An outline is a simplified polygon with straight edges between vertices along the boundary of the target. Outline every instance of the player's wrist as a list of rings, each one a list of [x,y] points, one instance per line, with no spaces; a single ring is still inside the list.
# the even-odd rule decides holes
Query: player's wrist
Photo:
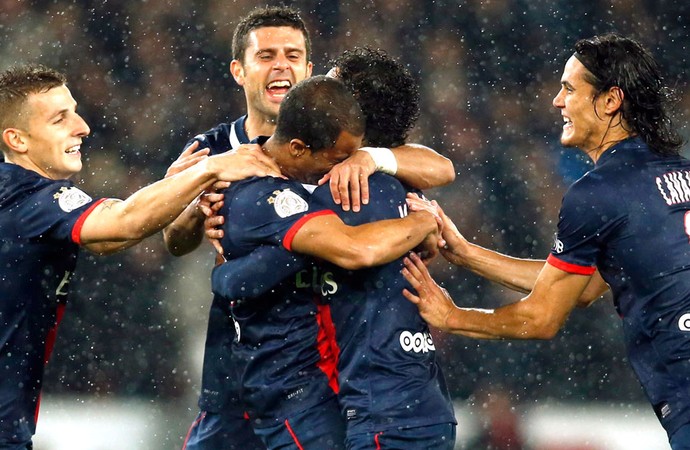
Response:
[[[392,175],[396,175],[398,168],[397,160],[394,154],[389,148],[379,147],[363,147],[359,150],[369,153],[375,165],[377,171]]]

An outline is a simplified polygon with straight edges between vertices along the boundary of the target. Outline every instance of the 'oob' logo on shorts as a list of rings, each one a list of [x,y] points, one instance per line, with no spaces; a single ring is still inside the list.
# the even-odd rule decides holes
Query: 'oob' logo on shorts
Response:
[[[435,347],[433,343],[432,336],[427,332],[419,332],[413,333],[409,331],[403,331],[400,336],[400,343],[403,350],[407,352],[414,351],[416,354],[421,352],[426,353],[430,351],[435,351]]]

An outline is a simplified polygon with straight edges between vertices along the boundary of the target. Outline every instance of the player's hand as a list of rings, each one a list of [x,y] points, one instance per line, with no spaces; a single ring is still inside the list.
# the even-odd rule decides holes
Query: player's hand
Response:
[[[404,259],[405,268],[403,268],[402,273],[416,293],[406,289],[403,290],[403,294],[408,300],[417,305],[421,316],[429,325],[444,330],[448,330],[447,321],[452,312],[456,307],[446,290],[438,285],[433,279],[423,261],[414,253],[410,253],[410,255]]]
[[[437,257],[440,251],[438,242],[441,236],[437,233],[430,233],[414,250],[418,255],[425,265],[429,265],[433,259]]]
[[[408,193],[407,195],[406,202],[410,210],[414,212],[426,211],[433,216],[437,223],[439,238],[438,245],[441,247],[446,245],[442,235],[444,224],[440,212],[440,207],[434,200],[433,202],[414,193]]]
[[[328,182],[334,202],[341,205],[344,211],[349,211],[351,207],[354,212],[360,211],[362,204],[368,204],[369,200],[369,192],[368,177],[372,175],[376,170],[376,166],[370,154],[365,151],[356,151],[348,158],[342,162],[332,167],[330,171],[319,180],[317,184],[322,185]]]
[[[470,244],[460,232],[456,226],[437,203],[437,210],[443,223],[442,239],[443,245],[440,245],[440,253],[444,258],[453,264],[460,266],[467,266],[469,257]]]
[[[206,148],[197,151],[200,142],[195,141],[182,152],[166,171],[165,178],[172,176],[196,164],[200,161],[208,157],[210,150]]]
[[[225,218],[217,213],[223,205],[224,194],[215,192],[203,193],[198,202],[198,207],[206,217],[204,221],[204,229],[206,237],[218,254],[223,254],[223,250],[220,241],[224,235],[222,227]]]
[[[262,177],[266,176],[283,177],[277,164],[273,159],[265,155],[258,144],[244,144],[234,151],[230,151],[209,157],[211,170],[217,174],[217,178],[221,181],[232,182],[255,176]]]

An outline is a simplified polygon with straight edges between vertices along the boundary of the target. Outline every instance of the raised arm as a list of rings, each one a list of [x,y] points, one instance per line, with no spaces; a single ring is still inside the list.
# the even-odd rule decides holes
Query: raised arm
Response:
[[[426,189],[449,184],[455,179],[455,172],[452,162],[429,147],[415,144],[408,144],[391,149],[365,147],[356,152],[346,160],[335,166],[319,181],[320,185],[328,182],[334,201],[342,206],[345,211],[359,211],[362,204],[368,204],[369,200],[368,177],[378,170],[391,174],[407,185],[417,189]]]
[[[125,200],[109,199],[99,204],[87,217],[81,229],[80,242],[87,249],[96,253],[110,253],[130,246],[158,231],[173,221],[198,195],[217,181],[234,181],[253,176],[280,175],[272,166],[270,160],[243,153],[229,153],[215,156],[202,158],[199,162],[177,174],[154,183],[139,190]]]

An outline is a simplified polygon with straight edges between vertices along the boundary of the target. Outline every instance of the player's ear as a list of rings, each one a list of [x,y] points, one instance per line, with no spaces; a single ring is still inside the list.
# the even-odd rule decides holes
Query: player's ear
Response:
[[[301,157],[311,150],[310,149],[309,146],[300,139],[295,138],[290,141],[289,145],[289,149],[291,156],[296,157]]]
[[[20,153],[25,153],[27,150],[26,142],[22,131],[16,128],[8,128],[3,130],[2,137],[4,143],[6,147],[13,151]]]
[[[619,111],[622,110],[624,98],[624,93],[622,89],[616,86],[612,86],[605,94],[605,103],[606,113],[610,115],[614,114]]]
[[[238,85],[244,86],[244,69],[242,63],[238,60],[233,59],[230,64],[230,72],[233,77]]]

